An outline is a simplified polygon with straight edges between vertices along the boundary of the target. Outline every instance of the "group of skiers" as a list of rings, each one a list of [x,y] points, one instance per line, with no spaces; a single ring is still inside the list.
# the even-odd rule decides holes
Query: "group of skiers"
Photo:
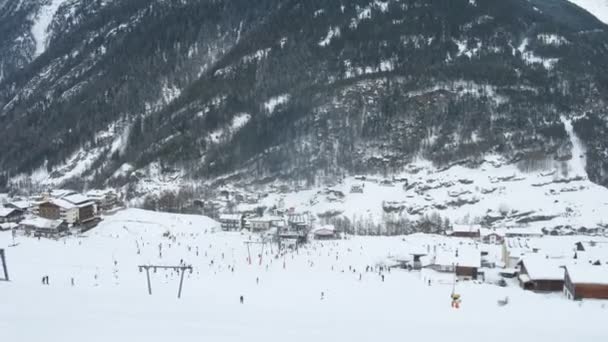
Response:
[[[344,256],[342,251],[338,249],[339,245],[335,243],[328,250],[322,245],[310,245],[301,250],[295,250],[283,249],[279,251],[264,250],[256,255],[267,272],[274,261],[279,261],[285,270],[289,256],[293,260],[299,255],[307,256],[306,260],[308,267],[312,268],[316,267],[317,257],[326,255],[337,260]],[[203,258],[207,259],[208,267],[216,274],[224,269],[235,274],[235,265],[237,261],[235,254],[236,247],[226,243],[227,252],[210,243],[207,249],[194,245],[185,245],[179,249],[180,254],[186,251],[187,257],[199,259]],[[371,274],[377,276],[380,281],[385,282],[386,276],[391,273],[391,268],[384,265],[365,265],[365,272],[350,265],[347,270],[362,282],[364,274]],[[158,257],[162,259],[164,253],[183,244],[178,241],[176,236],[171,236],[170,243],[162,242],[157,245]],[[141,242],[136,240],[137,254],[141,253],[145,245],[152,245],[140,238]],[[452,294],[452,308],[459,308],[461,301],[460,296]],[[113,274],[118,285],[118,261],[113,259],[114,267]],[[346,269],[342,268],[338,265],[331,265],[331,271],[345,273]],[[348,253],[364,254],[362,245],[360,248],[348,249]],[[42,285],[49,285],[49,276],[42,276]],[[245,299],[243,295],[239,295],[238,299],[240,304],[245,304]],[[325,291],[321,291],[320,300],[326,300]],[[166,281],[174,276],[173,272],[165,275]],[[424,282],[431,286],[431,279],[425,277]],[[255,279],[255,284],[260,285],[260,278],[258,275]],[[75,285],[74,278],[71,278],[71,286]],[[184,259],[180,259],[179,264],[184,265]],[[95,280],[97,284],[98,275],[95,273]],[[198,269],[195,274],[200,275]],[[264,261],[264,255],[268,257]]]

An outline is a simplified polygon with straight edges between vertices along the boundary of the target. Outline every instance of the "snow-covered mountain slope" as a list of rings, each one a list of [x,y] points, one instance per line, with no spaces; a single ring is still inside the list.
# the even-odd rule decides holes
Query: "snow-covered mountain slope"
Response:
[[[424,230],[423,224],[432,216],[435,225],[431,231],[439,232],[446,228],[444,221],[460,224],[481,224],[487,227],[502,229],[514,229],[525,228],[545,233],[566,234],[582,232],[608,236],[608,189],[590,181],[586,172],[583,146],[573,130],[569,121],[563,119],[572,143],[572,159],[568,161],[555,161],[536,171],[526,169],[526,164],[510,163],[499,156],[488,156],[479,165],[454,165],[439,169],[428,162],[419,161],[411,164],[407,172],[399,174],[394,179],[371,176],[346,177],[337,185],[327,188],[315,188],[296,192],[265,190],[257,191],[270,194],[261,202],[266,208],[293,208],[299,211],[310,211],[316,217],[339,225],[344,224],[354,231],[371,234],[391,234]]]
[[[338,185],[323,189],[314,189],[285,194],[270,194],[262,203],[269,208],[275,206],[300,210],[309,210],[318,217],[350,221],[350,226],[362,233],[390,233],[391,223],[402,227],[412,225],[411,231],[417,231],[419,223],[432,215],[452,223],[467,224],[479,223],[492,228],[530,228],[540,232],[566,234],[578,231],[590,231],[608,235],[608,189],[590,182],[585,176],[568,170],[568,166],[548,172],[522,172],[514,165],[505,165],[499,158],[493,159],[489,158],[478,167],[472,168],[457,165],[444,170],[437,170],[427,163],[413,164],[411,172],[401,174],[400,178],[408,181],[395,181],[383,184],[380,177],[369,177],[365,180],[348,177]],[[352,193],[353,187],[362,187],[362,193]]]
[[[345,2],[274,0],[181,1],[141,0],[85,1],[38,1],[6,2],[0,20],[0,103],[0,134],[7,143],[0,144],[0,185],[44,181],[43,186],[66,184],[72,186],[125,184],[139,181],[150,169],[198,180],[214,180],[231,174],[234,179],[298,179],[313,183],[320,178],[338,178],[346,174],[399,173],[420,156],[440,168],[465,158],[475,164],[488,155],[499,155],[508,160],[541,164],[570,158],[568,134],[561,117],[569,118],[585,147],[587,172],[592,182],[608,185],[608,163],[604,156],[608,143],[601,138],[608,121],[606,112],[608,59],[606,26],[565,0],[535,0],[491,1],[353,0]],[[593,125],[582,124],[593,117]]]
[[[591,13],[604,23],[608,24],[608,0],[568,0],[571,2],[586,10]]]
[[[72,342],[131,341],[135,336],[150,342],[183,341],[243,341],[243,335],[253,341],[279,342],[342,341],[358,342],[407,340],[468,342],[487,335],[497,342],[512,342],[514,337],[505,327],[517,327],[517,336],[531,336],[540,341],[599,341],[605,336],[605,303],[594,301],[569,301],[561,294],[540,294],[522,290],[515,281],[509,281],[507,288],[492,284],[496,270],[483,268],[487,282],[461,281],[454,287],[452,273],[442,274],[429,270],[410,272],[397,268],[382,273],[378,266],[393,265],[395,257],[407,254],[410,245],[457,249],[482,248],[493,261],[500,257],[501,247],[485,245],[463,239],[452,239],[441,236],[420,235],[404,237],[352,237],[346,240],[317,242],[278,255],[276,245],[250,245],[253,262],[249,265],[247,242],[258,237],[247,234],[218,232],[217,224],[204,217],[152,213],[136,210],[125,210],[107,218],[94,230],[58,240],[30,238],[19,235],[13,248],[11,234],[0,230],[0,248],[5,248],[11,282],[0,282],[2,339],[9,341],[57,341]],[[147,264],[175,266],[182,262],[193,266],[193,273],[185,272],[181,299],[176,299],[181,275],[174,270],[150,270],[152,296],[147,293],[146,273],[139,271],[138,266]],[[454,289],[461,296],[462,304],[458,311],[450,307],[450,295]],[[509,299],[508,306],[497,306],[497,300]],[[40,279],[49,276],[49,285],[41,285]]]
[[[40,8],[34,19],[34,23],[31,30],[33,36],[36,43],[35,55],[36,57],[42,54],[46,49],[48,42],[49,32],[51,24],[60,6],[69,0],[50,0]]]

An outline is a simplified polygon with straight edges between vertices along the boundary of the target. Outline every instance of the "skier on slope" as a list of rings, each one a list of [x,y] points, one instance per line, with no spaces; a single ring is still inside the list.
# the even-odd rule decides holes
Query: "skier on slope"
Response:
[[[451,296],[452,301],[451,306],[451,307],[455,309],[459,309],[461,301],[461,297],[459,294],[453,293]]]

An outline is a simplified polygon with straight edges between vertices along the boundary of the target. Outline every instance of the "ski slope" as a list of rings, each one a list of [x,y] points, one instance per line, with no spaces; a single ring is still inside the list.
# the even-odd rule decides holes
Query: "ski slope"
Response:
[[[472,341],[491,336],[493,341],[511,341],[518,338],[546,341],[601,341],[608,337],[605,321],[608,311],[607,305],[600,301],[569,302],[559,294],[541,295],[523,291],[515,286],[503,288],[494,285],[469,282],[460,283],[455,287],[464,299],[460,310],[450,309],[451,278],[430,271],[421,273],[394,269],[382,280],[378,272],[365,272],[365,267],[383,265],[404,251],[405,239],[431,240],[459,245],[466,242],[422,235],[388,238],[354,237],[347,240],[314,243],[279,257],[275,247],[266,246],[261,260],[254,255],[262,253],[261,247],[251,247],[254,262],[249,266],[244,241],[257,238],[246,234],[220,232],[216,222],[204,217],[154,213],[130,209],[108,217],[94,231],[56,241],[18,236],[16,247],[8,247],[12,240],[10,232],[0,232],[0,248],[6,248],[11,282],[0,284],[0,340],[17,342],[49,340],[66,342],[97,341],[303,341],[373,341],[377,340]],[[171,265],[179,264],[181,260],[194,266],[194,272],[185,276],[182,300],[177,300],[178,275],[174,272],[151,272],[153,296],[147,294],[145,274],[138,271],[137,265],[144,263]],[[497,301],[506,297],[511,301],[509,305],[499,308]],[[40,278],[49,275],[50,286],[42,286]],[[239,303],[239,296],[244,296],[244,304]]]

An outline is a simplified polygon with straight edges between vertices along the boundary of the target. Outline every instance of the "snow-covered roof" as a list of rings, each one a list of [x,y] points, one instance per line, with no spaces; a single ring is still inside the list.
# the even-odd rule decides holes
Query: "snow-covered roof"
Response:
[[[26,210],[30,208],[31,207],[31,203],[28,201],[14,201],[6,204],[6,205],[10,205],[14,207],[18,208],[22,210]]]
[[[585,261],[593,263],[598,262],[605,264],[608,263],[608,241],[599,239],[596,241],[590,241],[578,242],[584,249],[583,251],[576,250],[577,260],[581,261]]]
[[[571,265],[566,267],[566,269],[571,281],[576,284],[595,284],[608,285],[608,266],[596,266],[585,264],[578,264],[576,265]]]
[[[504,241],[511,257],[521,257],[527,254],[536,253],[544,257],[557,258],[572,258],[575,253],[575,249],[576,237],[566,236],[544,236],[546,237],[528,238],[508,238]]]
[[[50,196],[53,197],[58,198],[62,198],[71,195],[76,194],[76,192],[72,190],[60,189],[55,189],[50,192]]]
[[[44,203],[50,203],[64,209],[73,209],[77,207],[73,204],[63,199],[57,198],[50,198],[43,202]]]
[[[471,232],[472,233],[479,232],[481,228],[479,225],[468,225],[458,224],[454,224],[452,227],[452,231],[455,232],[467,233]]]
[[[80,205],[91,201],[90,199],[83,195],[79,194],[74,194],[70,195],[63,197],[63,199],[75,205]]]
[[[474,248],[468,248],[463,246],[456,251],[446,250],[438,251],[435,256],[434,264],[444,266],[451,266],[472,267],[477,268],[481,267],[481,253],[478,249]]]
[[[0,226],[1,229],[6,230],[12,229],[18,227],[18,224],[13,222],[8,222],[10,223],[1,223]]]
[[[530,279],[533,280],[564,280],[564,266],[572,263],[573,262],[563,259],[551,259],[537,255],[527,255],[520,261],[524,266]]]
[[[314,235],[325,236],[334,235],[335,233],[335,227],[332,225],[324,225],[326,226],[321,226],[314,229],[313,228],[313,233]]]
[[[63,222],[64,221],[58,220],[53,220],[40,217],[33,217],[26,219],[21,222],[22,225],[35,227],[39,229],[52,230],[54,230],[58,228]]]
[[[276,216],[265,216],[261,217],[257,217],[249,218],[249,222],[270,222],[283,221],[283,218]]]
[[[237,214],[221,214],[219,218],[222,221],[236,220],[240,220],[241,219],[241,215]]]
[[[506,233],[504,229],[495,229],[481,228],[480,231],[480,235],[483,237],[488,236],[493,234],[499,236],[504,237]]]
[[[520,227],[518,228],[509,228],[505,230],[505,235],[508,237],[534,237],[543,236],[544,234],[541,227]]]
[[[114,192],[113,190],[109,189],[102,190],[96,189],[92,189],[94,190],[90,190],[86,193],[87,197],[102,197],[113,194]]]
[[[312,231],[322,230],[326,230],[335,231],[335,227],[332,225],[326,225],[318,227],[317,228]]]
[[[235,211],[240,212],[255,212],[260,205],[259,204],[255,204],[241,203],[236,206]]]
[[[12,214],[17,209],[11,208],[0,207],[0,217],[6,217]]]

